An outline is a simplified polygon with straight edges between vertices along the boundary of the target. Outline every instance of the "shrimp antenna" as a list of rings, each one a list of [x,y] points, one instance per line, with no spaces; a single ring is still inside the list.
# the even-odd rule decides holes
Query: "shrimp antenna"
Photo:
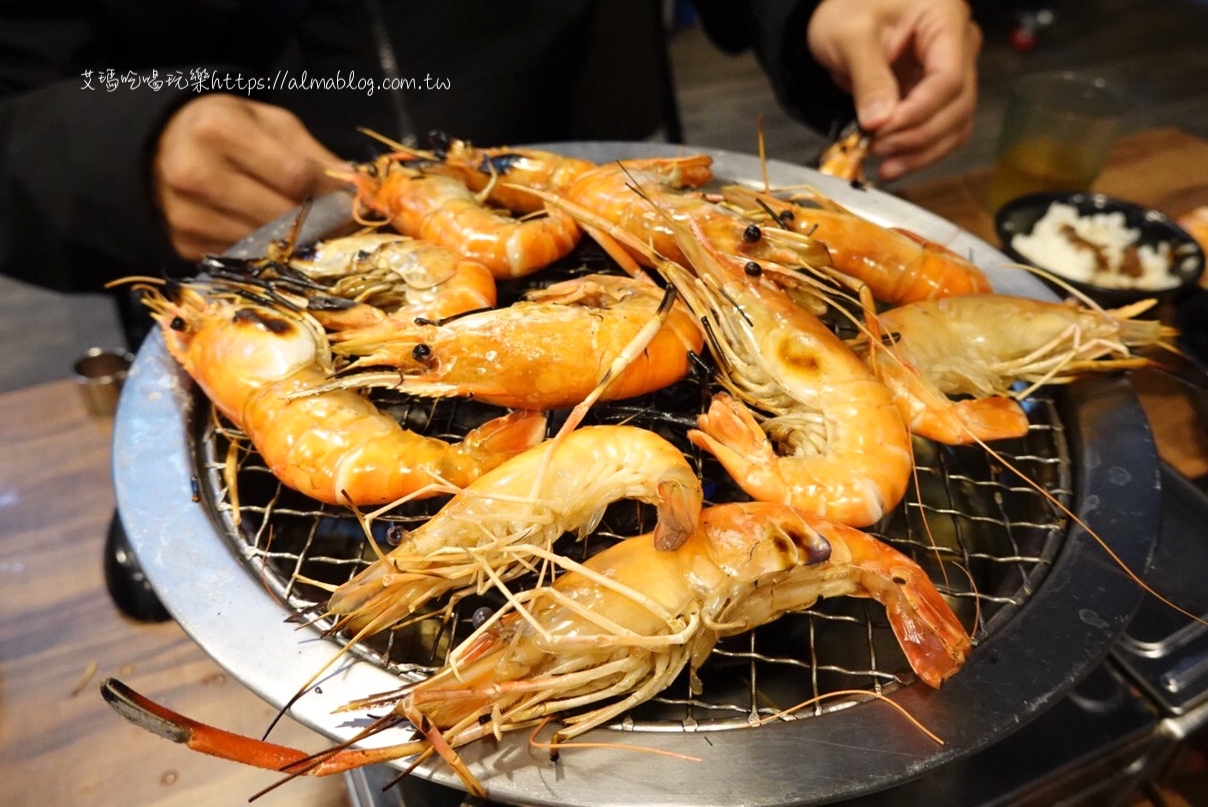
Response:
[[[769,192],[771,188],[767,166],[765,132],[765,118],[762,112],[757,115],[757,144],[764,191]]]
[[[390,138],[366,127],[357,127],[357,131],[368,136],[377,141],[391,148],[392,152],[399,153],[407,156],[416,157],[437,161],[439,159],[434,152],[421,150],[407,145],[403,143]]]

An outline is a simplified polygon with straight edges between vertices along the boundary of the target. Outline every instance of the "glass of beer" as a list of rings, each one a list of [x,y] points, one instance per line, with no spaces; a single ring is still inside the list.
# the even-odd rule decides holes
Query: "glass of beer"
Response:
[[[1087,191],[1102,170],[1127,106],[1125,99],[1102,79],[1069,71],[1026,75],[1014,85],[1010,95],[1000,136],[987,204],[991,215],[1005,202],[1024,194],[1041,191]]]

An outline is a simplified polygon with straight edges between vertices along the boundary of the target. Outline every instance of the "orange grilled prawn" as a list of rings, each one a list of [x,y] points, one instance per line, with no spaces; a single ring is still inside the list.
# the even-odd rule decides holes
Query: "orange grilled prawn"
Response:
[[[1065,383],[1093,372],[1108,372],[1152,364],[1152,360],[1136,355],[1132,348],[1147,346],[1169,347],[1172,330],[1157,320],[1134,319],[1152,304],[1152,300],[1114,311],[1095,310],[1068,303],[1057,303],[1007,295],[988,294],[963,296],[911,303],[877,315],[890,344],[869,351],[867,342],[860,348],[892,392],[903,417],[913,433],[944,443],[960,444],[1026,435],[1029,421],[1017,401],[1042,384]],[[1020,381],[1031,385],[1022,391],[1011,388]]]
[[[392,154],[387,154],[376,161],[358,166],[356,173],[348,177],[357,188],[357,202],[386,217],[395,229],[407,235],[441,244],[487,266],[497,278],[521,277],[545,267],[570,253],[578,242],[581,232],[574,220],[561,211],[550,209],[521,219],[484,206],[467,187],[455,178],[431,173],[409,166]]]
[[[767,224],[775,215],[776,225],[810,236],[823,244],[829,253],[831,268],[866,285],[875,299],[888,303],[899,304],[947,296],[991,292],[990,283],[980,269],[962,256],[937,243],[902,229],[883,227],[838,205],[815,191],[806,191],[799,194],[803,199],[814,202],[816,206],[805,206],[742,186],[728,186],[722,190],[722,196],[754,220]]]
[[[320,326],[306,314],[268,307],[209,290],[203,284],[173,286],[171,300],[154,288],[145,288],[144,300],[161,328],[168,350],[224,415],[245,432],[279,481],[324,503],[361,505],[385,503],[435,487],[462,486],[545,438],[545,417],[538,412],[516,412],[487,422],[456,445],[408,431],[362,396],[344,389],[303,395],[327,380],[331,368],[326,339]]]
[[[969,639],[950,607],[916,563],[897,551],[856,530],[807,517],[782,504],[742,503],[709,507],[685,542],[674,551],[659,550],[651,535],[624,540],[581,563],[560,559],[566,571],[551,584],[513,595],[509,607],[495,615],[452,651],[444,667],[426,680],[346,705],[345,711],[390,710],[354,738],[354,742],[408,722],[418,730],[415,739],[376,748],[341,748],[313,755],[224,732],[174,713],[109,678],[101,689],[107,701],[125,717],[147,729],[204,753],[290,774],[326,775],[412,755],[440,754],[474,795],[485,798],[487,791],[454,749],[568,711],[554,743],[564,742],[613,719],[667,687],[686,666],[696,669],[719,638],[766,624],[789,611],[805,609],[821,597],[870,597],[881,603],[909,663],[926,683],[936,687],[960,669],[970,649]],[[700,681],[692,675],[693,688],[700,692]]]
[[[466,396],[499,406],[543,410],[574,406],[585,400],[631,343],[658,317],[665,306],[665,292],[652,283],[621,276],[591,275],[555,283],[508,307],[467,314],[444,323],[405,322],[397,318],[373,327],[336,334],[334,350],[353,359],[350,368],[367,367],[368,371],[343,373],[333,384],[345,387],[389,387],[422,397]],[[623,399],[658,390],[688,375],[692,355],[701,353],[704,338],[693,316],[680,301],[673,301],[654,337],[608,385],[603,400]],[[398,367],[397,371],[381,371],[382,366]]]

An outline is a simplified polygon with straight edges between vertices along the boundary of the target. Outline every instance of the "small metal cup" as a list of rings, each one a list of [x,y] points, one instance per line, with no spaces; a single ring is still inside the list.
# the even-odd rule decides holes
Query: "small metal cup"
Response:
[[[80,390],[86,409],[92,414],[100,416],[112,416],[116,409],[122,385],[133,360],[133,355],[124,349],[93,347],[74,363],[75,379]]]

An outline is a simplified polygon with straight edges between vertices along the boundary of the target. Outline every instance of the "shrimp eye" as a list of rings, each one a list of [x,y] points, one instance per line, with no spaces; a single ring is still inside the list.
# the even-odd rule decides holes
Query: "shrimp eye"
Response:
[[[183,331],[187,329],[187,323],[181,316],[174,316],[169,325],[170,329],[176,331]]]
[[[433,150],[439,153],[443,153],[448,151],[452,145],[452,138],[448,133],[442,130],[433,129],[428,134],[428,140]]]
[[[778,217],[781,222],[785,223],[793,221],[795,218],[795,213],[791,210],[785,210],[780,213]]]
[[[412,356],[416,361],[425,362],[432,357],[432,348],[426,344],[421,343],[415,346],[412,351]]]
[[[762,273],[762,269],[758,263],[754,261],[750,261],[745,264],[744,271],[748,276],[757,277]]]
[[[474,628],[480,628],[493,614],[493,610],[485,605],[476,609],[471,616],[471,623]]]
[[[742,234],[742,240],[746,243],[754,243],[760,240],[762,236],[762,231],[756,224],[749,224],[744,230]]]
[[[369,163],[363,166],[363,171],[370,177],[375,179],[378,175],[378,169],[376,163]]]
[[[410,533],[408,529],[400,525],[393,525],[386,530],[386,540],[387,544],[393,547],[398,547]]]

